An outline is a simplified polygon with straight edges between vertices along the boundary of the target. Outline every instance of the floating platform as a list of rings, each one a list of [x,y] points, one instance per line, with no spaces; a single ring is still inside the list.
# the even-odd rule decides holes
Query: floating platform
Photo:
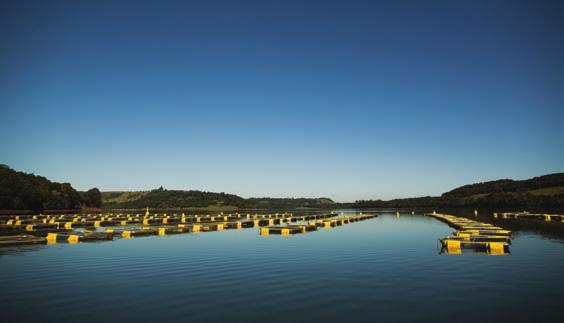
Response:
[[[456,229],[453,235],[439,240],[441,244],[441,253],[454,254],[460,254],[465,249],[495,255],[507,254],[510,252],[509,247],[511,243],[511,231],[486,223],[475,221],[467,218],[433,212],[425,214],[441,221]]]
[[[442,247],[441,252],[452,254],[461,254],[463,249],[469,249],[478,252],[484,252],[488,254],[497,255],[509,254],[510,252],[508,243],[499,241],[470,241],[455,239],[448,237],[440,240]]]
[[[262,236],[266,236],[270,235],[275,234],[283,236],[289,236],[293,234],[301,233],[305,233],[305,229],[300,228],[296,227],[280,226],[272,226],[270,227],[264,227],[260,228],[259,233]]]
[[[4,245],[10,244],[53,243],[74,243],[92,241],[105,241],[117,238],[129,238],[147,236],[218,231],[248,228],[262,228],[264,233],[286,235],[315,231],[320,227],[333,227],[373,217],[376,215],[359,215],[343,217],[330,213],[294,216],[291,212],[268,214],[238,214],[197,215],[157,214],[150,215],[130,214],[80,214],[0,216],[0,237],[4,236]]]
[[[320,220],[312,220],[307,222],[307,224],[299,225],[290,224],[283,226],[273,226],[261,227],[259,230],[259,235],[264,236],[274,235],[289,236],[295,234],[304,233],[318,230],[318,228],[330,228],[354,222],[370,219],[378,216],[373,214],[367,215],[363,215],[359,215]],[[302,218],[301,222],[306,218]]]
[[[68,234],[52,233],[48,233],[45,239],[49,245],[50,244],[65,242],[70,243],[87,242],[104,241],[113,240],[113,234],[108,233],[104,232],[87,232],[80,234]]]
[[[497,241],[506,242],[511,244],[511,235],[498,235],[494,234],[490,235],[487,235],[482,232],[457,231],[455,231],[452,238],[455,239],[471,241]]]
[[[540,220],[548,222],[555,222],[564,223],[564,215],[556,214],[530,213],[526,211],[520,212],[499,212],[493,213],[493,218],[510,219],[527,219]]]

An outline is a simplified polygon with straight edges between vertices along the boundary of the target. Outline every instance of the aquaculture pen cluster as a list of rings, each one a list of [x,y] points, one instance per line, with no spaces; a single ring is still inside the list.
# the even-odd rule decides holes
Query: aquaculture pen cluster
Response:
[[[439,240],[441,244],[441,252],[445,252],[451,254],[461,254],[463,249],[470,250],[477,252],[484,252],[489,254],[500,255],[509,253],[509,247],[511,243],[511,231],[486,223],[475,221],[467,218],[433,212],[426,214],[443,222],[456,229],[452,236],[448,236]]]
[[[530,213],[526,211],[520,212],[504,212],[500,213],[500,212],[493,213],[493,218],[512,219],[526,219],[543,220],[548,222],[550,221],[564,223],[564,215],[554,214]]]
[[[319,228],[327,228],[367,219],[377,216],[358,214],[347,216],[332,213],[296,216],[291,213],[259,214],[245,214],[191,215],[162,215],[156,214],[150,215],[147,211],[145,215],[114,214],[34,215],[5,217],[0,223],[0,245],[51,244],[60,242],[73,243],[92,241],[112,240],[116,238],[128,238],[155,235],[163,235],[199,232],[219,231],[229,229],[254,228],[260,228],[260,235],[273,234],[288,235],[313,231]]]
[[[267,236],[272,234],[276,234],[285,236],[293,234],[315,231],[319,228],[330,228],[359,221],[370,219],[378,216],[374,214],[364,215],[362,213],[358,215],[321,219],[307,221],[307,223],[282,226],[270,226],[261,228],[259,233],[263,236]],[[305,217],[302,221],[306,221]]]

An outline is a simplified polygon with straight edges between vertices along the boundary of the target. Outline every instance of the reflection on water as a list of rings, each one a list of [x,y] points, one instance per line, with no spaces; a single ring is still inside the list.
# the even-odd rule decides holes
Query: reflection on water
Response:
[[[494,218],[493,214],[497,212],[500,213],[500,209],[480,209],[477,216],[474,214],[475,208],[452,208],[450,209],[440,209],[440,212],[443,213],[466,217],[470,219],[488,223],[511,230],[514,235],[531,234],[538,234],[539,237],[552,240],[559,242],[564,243],[564,223],[556,221],[543,221],[538,219],[516,218],[503,219],[500,217]],[[396,213],[396,209],[365,209],[364,212],[387,213]],[[433,212],[432,208],[423,210],[415,210],[419,214]],[[400,209],[400,214],[411,214],[412,209]],[[562,214],[563,210],[556,210],[557,214]],[[542,214],[543,211],[536,211]]]
[[[31,245],[11,246],[4,246],[0,248],[0,257],[3,255],[21,255],[27,252],[36,251],[36,250],[40,250],[47,247],[46,245],[42,244],[35,244]]]
[[[557,239],[528,230],[519,230],[503,223],[495,224],[515,231],[511,255],[501,257],[468,254],[449,256],[437,254],[437,239],[450,234],[454,229],[430,217],[408,215],[396,217],[395,210],[377,218],[334,228],[288,237],[273,236],[261,237],[255,228],[208,233],[126,239],[103,243],[33,247],[24,251],[14,249],[0,256],[1,316],[3,322],[55,322],[116,320],[193,322],[252,322],[262,320],[273,322],[340,322],[344,320],[371,322],[376,320],[401,322],[424,321],[490,322],[497,321],[559,321],[561,300],[564,296],[564,249]]]

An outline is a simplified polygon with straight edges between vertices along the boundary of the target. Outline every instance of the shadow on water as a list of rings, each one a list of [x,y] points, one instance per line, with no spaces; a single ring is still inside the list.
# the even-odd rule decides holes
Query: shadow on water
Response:
[[[23,255],[21,254],[37,251],[39,251],[48,247],[47,245],[41,244],[37,244],[33,245],[13,246],[10,246],[0,247],[0,257],[9,255],[12,256]]]

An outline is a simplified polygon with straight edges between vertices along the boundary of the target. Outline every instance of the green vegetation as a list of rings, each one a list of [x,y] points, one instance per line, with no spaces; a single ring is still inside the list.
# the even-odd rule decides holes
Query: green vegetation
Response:
[[[519,181],[507,179],[486,182],[462,186],[443,194],[442,197],[447,198],[462,198],[477,194],[510,193],[527,193],[530,191],[540,189],[564,186],[564,173],[557,173]]]
[[[427,197],[400,199],[396,199],[387,201],[377,200],[361,200],[348,205],[352,207],[365,208],[392,207],[394,208],[403,207],[521,207],[551,207],[564,208],[564,173],[552,174],[519,181],[506,179],[473,184],[462,186],[445,193],[438,197]]]
[[[110,191],[102,193],[102,197],[104,204],[108,205],[115,204],[123,204],[129,202],[133,202],[138,200],[149,193],[149,191],[135,191],[129,192],[123,191]]]
[[[52,182],[45,178],[37,175],[14,171],[8,166],[0,164],[0,210],[28,210],[32,211],[55,210],[75,210],[84,207],[92,207],[96,208],[101,206],[101,193],[96,187],[86,192],[78,192],[68,183],[60,183]]]
[[[227,207],[232,206],[239,208],[245,206],[245,199],[233,194],[206,192],[191,190],[187,191],[175,190],[166,190],[162,188],[149,191],[139,192],[106,192],[102,193],[103,203],[104,208],[137,209],[147,207],[158,209],[187,208],[203,208],[212,206],[219,207],[223,206]]]
[[[286,209],[309,208],[329,208],[333,207],[338,206],[334,201],[328,198],[249,198],[247,200],[248,204],[247,208],[270,209]]]
[[[4,165],[0,165],[0,210],[29,210],[33,211],[52,210],[73,210],[81,208],[138,209],[148,207],[154,209],[174,209],[216,211],[231,211],[243,209],[257,209],[342,208],[346,207],[359,208],[398,208],[402,207],[419,208],[443,207],[525,207],[564,208],[564,173],[552,174],[520,181],[506,179],[462,186],[445,193],[438,197],[424,197],[388,200],[362,200],[351,203],[336,203],[328,198],[245,198],[232,194],[197,191],[167,190],[161,187],[150,191],[125,191],[101,192],[96,188],[83,192],[78,192],[68,183],[56,183],[40,176],[15,171]]]
[[[206,192],[194,190],[183,191],[179,190],[167,190],[161,187],[158,189],[147,191],[102,192],[103,208],[130,209],[138,209],[146,207],[157,209],[173,209],[180,208],[184,209],[217,210],[258,209],[284,209],[307,208],[317,208],[336,205],[331,199],[325,198],[250,198],[246,199],[233,194]]]
[[[102,193],[97,188],[93,188],[85,192],[80,192],[81,196],[82,205],[85,206],[89,207],[100,208],[102,205]]]
[[[554,187],[542,188],[529,191],[530,194],[536,195],[551,196],[555,196],[559,195],[564,194],[564,186],[557,186],[559,187]]]

